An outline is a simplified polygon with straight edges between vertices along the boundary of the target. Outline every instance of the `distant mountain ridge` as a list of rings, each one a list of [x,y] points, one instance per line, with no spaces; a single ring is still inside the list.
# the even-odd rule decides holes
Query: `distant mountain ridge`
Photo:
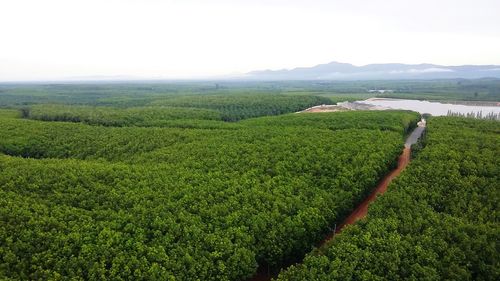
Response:
[[[300,67],[289,70],[272,70],[252,71],[243,76],[244,79],[257,80],[381,80],[414,79],[446,79],[463,78],[467,79],[488,78],[500,78],[500,65],[473,65],[447,66],[432,64],[403,64],[399,63],[377,64],[370,64],[362,66],[357,66],[347,63],[332,62],[325,64],[321,64],[311,67]]]

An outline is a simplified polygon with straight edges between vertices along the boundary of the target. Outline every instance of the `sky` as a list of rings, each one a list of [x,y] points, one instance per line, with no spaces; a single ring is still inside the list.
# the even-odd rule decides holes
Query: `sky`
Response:
[[[179,0],[0,0],[0,81],[76,79],[90,77],[178,78],[206,78],[240,74],[254,70],[273,69],[287,69],[336,61],[362,65],[373,63],[431,63],[449,65],[476,64],[500,64],[500,0],[298,0],[215,0],[211,1]]]

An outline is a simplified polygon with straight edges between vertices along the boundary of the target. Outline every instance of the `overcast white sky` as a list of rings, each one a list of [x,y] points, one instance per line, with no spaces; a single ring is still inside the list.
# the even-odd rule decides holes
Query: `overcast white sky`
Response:
[[[358,65],[386,62],[419,63],[431,63],[452,65],[467,64],[500,64],[500,0],[287,0],[216,0],[212,1],[174,0],[0,0],[0,81],[17,80],[59,79],[71,77],[124,75],[131,76],[172,78],[203,77],[247,72],[253,70],[291,68],[299,66],[311,66],[332,61],[348,62]]]

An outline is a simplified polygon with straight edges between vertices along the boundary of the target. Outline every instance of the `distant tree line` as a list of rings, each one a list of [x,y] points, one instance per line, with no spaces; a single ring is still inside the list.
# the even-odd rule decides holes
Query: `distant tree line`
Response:
[[[482,111],[466,113],[454,112],[450,110],[447,112],[447,116],[461,117],[472,118],[480,119],[493,120],[500,120],[500,116],[498,113],[490,112],[484,115],[483,115]]]

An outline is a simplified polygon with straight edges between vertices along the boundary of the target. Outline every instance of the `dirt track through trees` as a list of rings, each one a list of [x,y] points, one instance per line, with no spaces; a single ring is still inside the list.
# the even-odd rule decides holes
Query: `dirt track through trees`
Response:
[[[345,219],[341,225],[336,228],[334,232],[329,235],[321,242],[320,247],[330,240],[346,226],[354,223],[358,220],[363,218],[367,215],[368,209],[369,204],[375,200],[379,194],[383,194],[386,190],[391,181],[396,177],[403,171],[410,161],[410,153],[411,151],[409,147],[405,147],[401,155],[399,156],[397,168],[393,170],[380,181],[375,190],[363,200],[353,212]]]
[[[353,224],[358,220],[366,217],[370,203],[376,200],[377,196],[387,191],[388,186],[394,178],[398,176],[406,167],[410,163],[411,150],[411,146],[417,142],[425,129],[425,120],[422,120],[414,130],[407,138],[403,151],[399,157],[397,167],[388,174],[379,182],[377,186],[351,213],[347,218],[318,245],[318,248],[321,248],[337,234],[342,231],[345,226]],[[249,280],[251,281],[268,281],[275,277],[266,270],[259,268],[259,269],[256,275]]]

